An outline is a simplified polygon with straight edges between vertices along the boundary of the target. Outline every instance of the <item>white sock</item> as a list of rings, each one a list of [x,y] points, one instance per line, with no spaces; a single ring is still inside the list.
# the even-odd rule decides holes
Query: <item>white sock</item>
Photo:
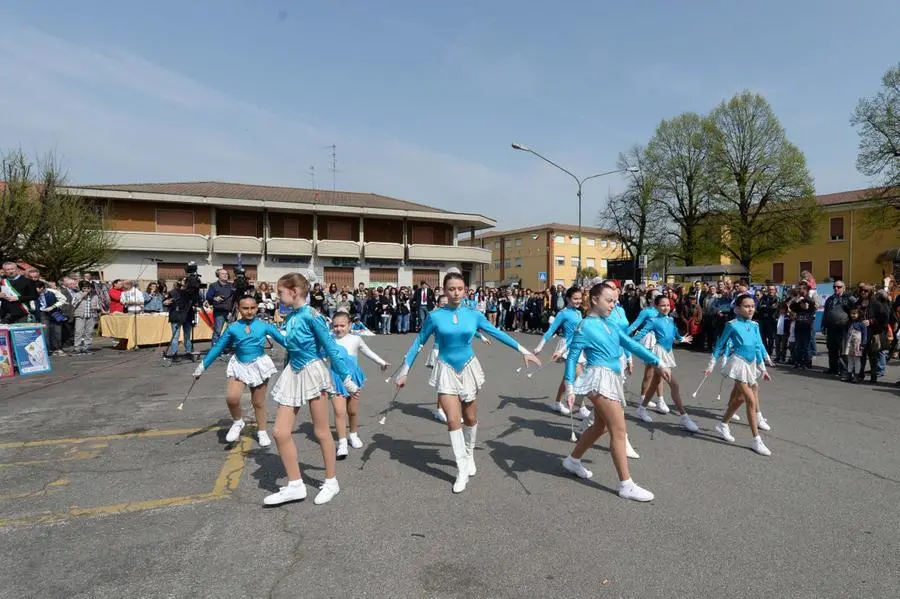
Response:
[[[244,422],[243,418],[239,418],[234,420],[234,424],[244,424]]]
[[[577,458],[575,458],[570,455],[569,458],[572,461],[576,463],[581,463],[581,459]]]
[[[333,484],[337,483],[337,481],[336,477],[331,477],[333,478],[326,478],[324,481],[325,484]]]
[[[634,485],[633,481],[630,477],[629,479],[622,481],[620,481],[619,486],[621,488],[626,488],[630,487]]]
[[[762,435],[758,435],[754,437],[754,440],[757,441],[761,442],[762,441],[761,436]]]
[[[664,401],[664,396],[662,395],[657,395],[657,400],[660,401]]]
[[[347,441],[347,438],[345,437],[341,438],[338,438],[338,443],[345,442]]]
[[[302,486],[303,482],[302,477],[301,479],[290,481],[288,482],[288,486],[291,487]]]

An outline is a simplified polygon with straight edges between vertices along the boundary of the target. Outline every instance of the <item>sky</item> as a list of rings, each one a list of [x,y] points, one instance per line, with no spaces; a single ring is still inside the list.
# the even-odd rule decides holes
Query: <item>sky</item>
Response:
[[[525,144],[582,177],[614,169],[619,153],[649,140],[659,122],[687,111],[704,113],[745,88],[765,95],[792,141],[804,151],[819,194],[857,189],[872,184],[855,170],[858,137],[848,120],[859,98],[877,93],[882,74],[900,59],[900,39],[878,25],[900,22],[900,3],[895,0],[696,1],[570,2],[366,0],[157,0],[153,2],[0,0],[0,151],[20,148],[34,157],[54,151],[74,184],[210,180],[305,187],[324,188],[377,193],[455,211],[488,215],[504,229],[548,222],[577,223],[575,182],[532,155],[510,149],[512,141]],[[625,187],[622,176],[612,175],[584,184],[583,223],[592,224],[609,194]],[[332,145],[338,169],[332,176]]]

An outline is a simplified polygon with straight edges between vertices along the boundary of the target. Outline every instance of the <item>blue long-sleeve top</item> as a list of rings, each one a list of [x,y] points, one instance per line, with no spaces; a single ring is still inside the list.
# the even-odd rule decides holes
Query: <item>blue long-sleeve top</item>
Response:
[[[767,354],[761,336],[758,324],[750,319],[737,318],[727,323],[713,350],[711,362],[714,363],[727,349],[731,343],[732,353],[751,363],[758,362],[764,370],[765,367],[765,358]]]
[[[659,361],[656,356],[631,338],[617,324],[609,322],[609,318],[604,318],[597,316],[589,316],[580,323],[570,345],[565,368],[565,382],[569,384],[574,383],[576,376],[576,368],[580,354],[584,352],[588,367],[595,366],[605,367],[617,373],[621,373],[621,366],[620,357],[625,349],[634,354],[647,364],[656,365]]]
[[[683,338],[678,331],[673,318],[669,315],[663,316],[661,314],[647,320],[644,329],[647,333],[653,332],[657,342],[665,351],[672,351],[675,341],[680,342]]]
[[[617,324],[624,333],[628,334],[629,323],[623,307],[617,304],[609,316],[608,320],[613,323]],[[631,359],[631,353],[625,348],[623,348],[626,358]]]
[[[559,312],[542,338],[544,342],[548,342],[555,335],[557,331],[561,329],[562,336],[568,341],[574,334],[576,328],[583,318],[581,311],[577,308],[572,307],[569,307]]]
[[[351,375],[351,368],[345,361],[327,326],[325,319],[308,305],[303,305],[288,316],[285,325],[284,347],[287,351],[290,366],[297,373],[310,363],[323,357],[328,357],[331,361],[331,369],[340,376],[342,380]]]
[[[642,309],[635,321],[628,327],[627,334],[632,336],[637,330],[638,332],[635,338],[640,339],[648,332],[644,326],[648,320],[659,315],[659,313],[655,306],[649,306],[646,308]]]
[[[404,362],[404,368],[397,376],[404,376],[412,366],[418,353],[431,336],[435,336],[435,344],[439,349],[439,359],[460,372],[473,357],[472,342],[474,336],[480,330],[485,332],[502,343],[523,353],[527,353],[516,340],[489,323],[483,314],[477,311],[461,307],[455,308],[444,306],[431,312],[423,324],[421,330],[406,355]]]
[[[203,361],[204,370],[208,368],[230,344],[234,349],[236,359],[242,363],[246,364],[254,361],[265,353],[266,335],[270,336],[275,343],[285,346],[283,333],[273,325],[255,318],[249,321],[241,319],[229,325],[206,355]]]

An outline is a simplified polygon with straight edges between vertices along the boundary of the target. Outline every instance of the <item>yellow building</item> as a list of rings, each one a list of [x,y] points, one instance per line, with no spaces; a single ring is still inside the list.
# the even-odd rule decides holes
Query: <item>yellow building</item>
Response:
[[[880,283],[886,274],[894,273],[895,259],[900,258],[900,233],[895,229],[876,229],[871,223],[874,204],[865,198],[870,190],[858,190],[818,196],[817,201],[824,208],[826,215],[825,224],[820,229],[814,242],[790,250],[771,260],[754,263],[752,269],[753,281],[773,280],[777,283],[794,283],[798,281],[802,270],[809,270],[817,281],[841,278],[851,286],[859,282]]]
[[[492,231],[458,241],[460,245],[473,245],[492,251],[491,265],[474,266],[473,283],[496,288],[521,281],[524,288],[544,288],[548,283],[568,286],[574,282],[579,268],[579,243],[585,268],[591,267],[596,269],[601,277],[606,275],[607,261],[625,258],[627,254],[612,231],[594,227],[583,227],[580,240],[577,226],[550,223],[507,231]]]

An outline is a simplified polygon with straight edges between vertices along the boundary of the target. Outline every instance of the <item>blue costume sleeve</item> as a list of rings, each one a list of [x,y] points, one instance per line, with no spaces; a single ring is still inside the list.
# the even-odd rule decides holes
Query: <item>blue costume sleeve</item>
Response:
[[[404,363],[407,368],[411,368],[418,354],[423,346],[434,332],[434,318],[426,318],[419,333],[405,356]],[[435,343],[435,347],[437,347],[437,340]]]
[[[757,359],[759,364],[761,364],[763,369],[765,369],[766,362],[769,358],[769,354],[765,348],[765,345],[763,341],[761,336],[761,332],[758,326],[755,329],[757,341]]]
[[[582,321],[575,330],[568,344],[568,355],[566,359],[564,374],[564,381],[569,385],[573,384],[576,377],[578,360],[586,344],[586,336],[582,331],[585,321]]]
[[[646,310],[642,310],[638,316],[632,324],[628,327],[627,334],[630,336],[641,327],[648,318],[648,314]]]
[[[566,312],[561,311],[550,325],[547,331],[542,338],[545,343],[551,340],[557,331],[562,325],[566,317],[562,315]]]
[[[320,350],[331,359],[331,369],[343,380],[350,376],[351,372],[337,344],[334,340],[329,331],[324,318],[320,315],[311,316],[311,331]]]
[[[619,338],[620,344],[626,352],[630,352],[647,364],[655,366],[659,363],[659,358],[620,329],[616,328]]]
[[[265,329],[265,334],[269,336],[275,343],[277,343],[283,347],[285,347],[285,343],[284,332],[280,329],[270,323],[266,323]]]
[[[734,330],[732,322],[727,323],[712,352],[712,356],[713,362],[721,356]]]
[[[204,369],[208,369],[210,366],[230,344],[232,339],[232,331],[231,326],[227,326],[221,334],[215,345],[213,345],[204,358],[203,363]]]
[[[478,329],[483,331],[495,339],[508,346],[519,351],[520,344],[513,338],[490,323],[482,313],[478,312],[477,315],[477,323]]]

